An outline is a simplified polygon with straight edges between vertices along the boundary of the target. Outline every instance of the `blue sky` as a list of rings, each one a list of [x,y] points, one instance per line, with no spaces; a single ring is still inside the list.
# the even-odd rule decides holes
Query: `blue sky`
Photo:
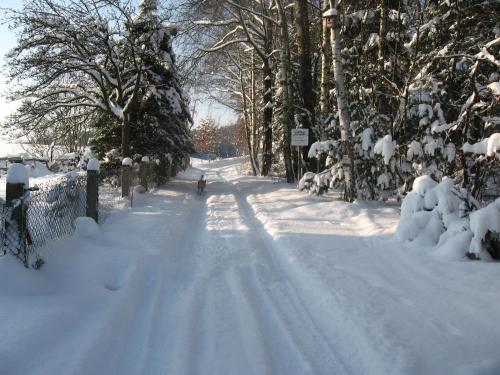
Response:
[[[17,103],[8,103],[5,99],[4,94],[7,88],[5,75],[2,74],[5,70],[5,64],[4,57],[7,52],[15,46],[16,42],[16,37],[14,32],[10,30],[6,24],[0,24],[0,55],[1,59],[0,80],[0,123],[2,122],[6,115],[10,114],[17,107]],[[195,124],[199,122],[201,119],[209,117],[224,125],[226,125],[234,121],[236,117],[233,112],[215,103],[206,101],[196,105]],[[0,8],[12,8],[17,9],[22,8],[23,0],[0,0]]]
[[[3,94],[6,88],[5,77],[2,73],[5,71],[5,67],[4,56],[9,50],[15,46],[16,39],[14,34],[3,22],[0,26],[0,55],[1,59],[0,78],[0,121],[2,121],[4,117],[15,109],[16,105],[15,103],[7,103],[4,98]],[[21,8],[23,1],[21,0],[2,0],[0,7],[5,8]]]

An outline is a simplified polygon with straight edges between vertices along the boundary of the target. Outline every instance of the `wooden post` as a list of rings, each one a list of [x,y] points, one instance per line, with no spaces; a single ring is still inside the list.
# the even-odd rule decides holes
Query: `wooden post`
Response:
[[[98,223],[98,180],[99,172],[96,170],[87,170],[87,178],[86,201],[86,216],[93,218]]]
[[[129,197],[130,195],[131,176],[132,172],[133,161],[130,157],[125,157],[122,161],[122,177],[121,175],[122,183],[122,197]]]
[[[15,238],[17,237],[17,254],[26,268],[29,268],[28,252],[26,246],[27,215],[26,214],[24,205],[22,203],[14,207],[15,201],[23,198],[25,191],[25,183],[15,183],[7,182],[6,187],[6,205],[9,207],[13,207],[12,212],[12,218],[16,224],[17,228],[12,228],[17,232]],[[9,228],[8,231],[13,230]]]
[[[300,152],[300,146],[297,146],[297,181],[300,181],[300,171],[301,167]]]
[[[130,181],[131,167],[128,165],[122,165],[122,197],[128,197],[130,194]]]
[[[145,189],[145,191],[148,191],[148,171],[149,163],[144,161],[141,161],[139,168],[140,183]]]
[[[10,207],[14,206],[13,205],[13,200],[19,199],[23,196],[24,192],[24,183],[8,183],[7,181],[6,186],[6,205]]]

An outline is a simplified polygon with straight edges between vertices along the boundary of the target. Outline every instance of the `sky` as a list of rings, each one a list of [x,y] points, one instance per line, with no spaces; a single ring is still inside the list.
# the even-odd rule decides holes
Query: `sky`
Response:
[[[5,93],[7,89],[6,77],[4,73],[6,71],[5,62],[5,54],[15,46],[16,42],[16,37],[14,32],[9,29],[0,15],[0,59],[1,63],[0,74],[0,125],[6,116],[13,112],[17,107],[18,103],[8,102],[5,97]],[[234,112],[216,103],[211,102],[207,100],[197,104],[194,119],[196,127],[200,120],[207,118],[213,119],[222,125],[228,125],[233,123],[236,118]],[[12,8],[17,9],[22,8],[23,0],[0,0],[0,8]]]
[[[7,88],[6,78],[4,73],[6,69],[5,64],[4,57],[7,52],[15,46],[16,40],[15,34],[4,23],[5,21],[0,17],[0,53],[1,61],[0,76],[0,122],[17,107],[17,103],[8,103],[6,100],[4,95]],[[3,8],[18,8],[22,6],[22,0],[1,0],[0,7]]]

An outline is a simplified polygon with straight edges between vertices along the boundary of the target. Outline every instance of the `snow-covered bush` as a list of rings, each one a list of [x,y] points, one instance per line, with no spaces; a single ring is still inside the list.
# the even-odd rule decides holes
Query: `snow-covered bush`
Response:
[[[327,170],[317,174],[310,172],[306,172],[299,182],[298,187],[300,191],[307,190],[309,194],[320,195],[327,192],[329,190],[332,179],[332,175],[330,170]]]
[[[496,259],[500,259],[500,207],[500,197],[487,206],[470,214],[470,228],[473,235],[469,250],[469,254],[473,254],[478,255],[487,251]]]
[[[445,177],[438,183],[429,176],[425,175],[415,179],[412,190],[403,200],[401,210],[401,217],[396,232],[396,236],[399,240],[412,242],[422,245],[433,246],[437,248],[439,253],[445,256],[461,257],[467,254],[471,259],[488,259],[490,255],[497,256],[491,248],[496,246],[495,241],[500,231],[500,198],[483,208],[471,195],[467,190],[457,187],[450,178]]]

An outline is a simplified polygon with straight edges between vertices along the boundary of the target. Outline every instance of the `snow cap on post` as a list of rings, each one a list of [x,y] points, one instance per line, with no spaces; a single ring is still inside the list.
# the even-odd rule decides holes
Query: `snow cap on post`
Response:
[[[329,9],[322,14],[322,17],[325,21],[325,27],[328,28],[332,28],[333,26],[333,19],[338,13],[336,9],[332,8],[330,9]]]
[[[148,156],[144,156],[141,158],[141,162],[148,163],[150,160]]]
[[[7,175],[6,182],[10,184],[19,184],[23,183],[25,188],[29,188],[29,177],[26,169],[24,165],[20,163],[15,163],[11,165],[10,166],[7,173]]]
[[[122,160],[122,166],[127,166],[131,167],[133,164],[133,162],[131,158],[127,157]]]
[[[100,164],[98,160],[94,158],[92,158],[88,161],[87,166],[87,171],[95,171],[99,172],[100,168]]]
[[[322,15],[323,18],[331,18],[337,15],[338,13],[336,9],[331,8],[331,9],[326,10]]]

